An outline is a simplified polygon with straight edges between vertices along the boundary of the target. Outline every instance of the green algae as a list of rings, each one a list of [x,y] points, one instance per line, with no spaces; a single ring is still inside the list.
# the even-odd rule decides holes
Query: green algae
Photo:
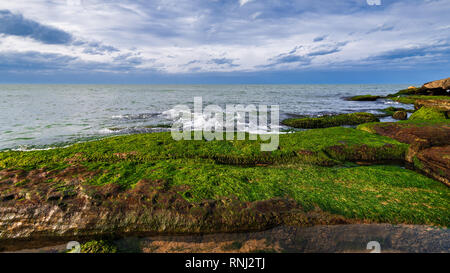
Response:
[[[408,110],[404,108],[398,107],[390,107],[380,110],[382,112],[390,116],[392,116],[395,112],[399,111],[403,111],[411,113],[415,111],[411,110]]]
[[[349,218],[378,222],[424,224],[448,226],[449,221],[450,192],[448,188],[433,180],[409,170],[396,166],[381,165],[371,166],[361,166],[347,162],[367,161],[373,163],[403,159],[408,146],[389,138],[349,128],[335,127],[280,135],[280,148],[272,152],[260,152],[260,141],[239,140],[229,141],[174,141],[169,133],[156,133],[113,137],[93,142],[79,143],[66,148],[41,151],[22,152],[12,151],[0,153],[0,169],[42,170],[60,172],[71,166],[80,166],[96,174],[82,182],[91,185],[117,184],[122,189],[132,189],[140,180],[164,181],[156,191],[174,189],[187,201],[194,202],[232,198],[247,202],[280,198],[294,199],[305,210],[319,209]],[[52,187],[64,189],[64,183],[60,181],[48,181]]]
[[[113,244],[108,241],[102,240],[94,240],[85,243],[81,245],[81,253],[97,254],[100,253],[117,253],[117,247]]]
[[[376,133],[375,128],[376,127],[390,126],[395,124],[396,125],[403,127],[414,127],[437,126],[441,126],[448,125],[450,124],[450,120],[448,119],[431,119],[427,120],[423,119],[411,119],[411,118],[407,120],[403,120],[395,122],[378,122],[366,123],[358,125],[356,128],[358,130],[374,134]]]
[[[357,95],[359,96],[354,96],[347,99],[350,101],[375,101],[380,98],[381,98],[380,96],[366,95]]]
[[[260,152],[261,140],[253,141],[246,140],[218,141],[174,141],[170,134],[165,132],[114,137],[92,142],[78,143],[66,148],[58,148],[49,150],[24,152],[16,151],[11,151],[0,153],[0,168],[19,168],[27,170],[45,168],[49,170],[57,170],[78,163],[88,166],[99,164],[107,165],[116,162],[147,163],[170,159],[187,158],[209,159],[221,164],[244,165],[269,164],[288,162],[305,162],[322,165],[332,165],[339,163],[323,153],[326,147],[338,145],[367,145],[371,147],[380,147],[386,144],[403,145],[396,141],[385,137],[373,135],[349,128],[335,127],[336,128],[319,129],[280,135],[280,142],[279,149],[272,152]]]
[[[325,128],[346,125],[356,125],[369,122],[374,122],[379,121],[375,115],[368,113],[352,113],[350,114],[342,114],[338,115],[326,116],[314,118],[295,118],[287,119],[282,121],[283,124],[289,126],[296,128],[310,129],[315,128]]]
[[[443,120],[447,119],[445,112],[429,107],[423,107],[414,113],[413,113],[409,119],[413,121],[416,120]]]
[[[450,100],[450,96],[439,96],[421,95],[412,95],[408,96],[402,96],[388,97],[388,99],[401,103],[406,104],[414,104],[416,100]]]

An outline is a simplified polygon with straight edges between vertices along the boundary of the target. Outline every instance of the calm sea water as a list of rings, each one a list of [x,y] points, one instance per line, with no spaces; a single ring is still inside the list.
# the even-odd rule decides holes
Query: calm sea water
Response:
[[[407,85],[0,85],[0,149],[25,149],[42,148],[118,134],[139,133],[169,130],[166,127],[174,122],[173,118],[168,114],[173,107],[180,104],[185,104],[192,108],[194,96],[202,96],[204,105],[215,104],[225,108],[225,104],[279,105],[281,119],[298,115],[320,115],[330,113],[346,113],[358,111],[377,113],[377,109],[384,109],[395,102],[380,100],[376,102],[349,102],[341,98],[361,94],[385,95],[407,87]]]

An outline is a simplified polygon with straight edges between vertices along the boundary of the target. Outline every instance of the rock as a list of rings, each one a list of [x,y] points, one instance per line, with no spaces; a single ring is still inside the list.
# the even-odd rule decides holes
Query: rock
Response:
[[[356,96],[348,98],[347,99],[347,100],[352,101],[375,101],[380,98],[381,98],[380,96],[364,95],[358,95],[360,96]]]
[[[434,108],[441,111],[450,111],[450,100],[444,100],[428,99],[426,100],[420,99],[415,101],[415,109],[419,109],[422,107],[427,107]]]
[[[448,185],[449,179],[448,172],[450,168],[448,161],[450,157],[448,147],[450,144],[450,123],[441,123],[429,124],[425,123],[421,124],[411,123],[380,123],[378,124],[365,124],[358,127],[358,129],[370,132],[375,133],[395,139],[400,142],[410,144],[408,151],[405,158],[408,167],[421,172],[432,178],[442,182]]]
[[[90,254],[97,253],[117,253],[117,248],[112,242],[103,240],[95,240],[84,243],[81,247],[81,253],[92,253]]]
[[[394,94],[390,94],[386,96],[388,98],[401,96],[418,95],[444,96],[446,96],[450,95],[450,92],[447,91],[450,89],[450,78],[446,78],[448,79],[444,79],[431,82],[424,84],[422,87],[418,88],[411,86],[406,89],[401,90]]]
[[[395,119],[400,120],[406,120],[407,118],[407,113],[404,111],[396,111],[393,115],[392,117]]]
[[[408,113],[408,112],[412,113],[414,111],[412,110],[408,110],[404,108],[398,107],[389,107],[381,110],[378,110],[386,114],[382,116],[393,116],[395,112],[399,111],[403,111]]]
[[[418,124],[405,122],[407,123],[380,123],[368,124],[371,126],[358,127],[358,129],[385,136],[395,139],[400,142],[409,144],[420,143],[424,144],[422,148],[428,148],[434,146],[441,146],[450,145],[450,123],[439,123],[433,124],[424,122],[423,124],[419,123]]]
[[[433,178],[442,182],[448,186],[450,186],[450,145],[440,147],[434,147],[420,151],[418,152],[416,156],[413,160],[414,168],[419,171],[420,171]]]
[[[38,245],[53,241],[66,242],[72,240],[120,236],[136,236],[148,234],[231,232],[239,232],[251,230],[262,230],[279,225],[293,223],[300,225],[327,224],[341,224],[354,222],[343,217],[323,212],[313,211],[305,211],[292,199],[274,199],[262,201],[246,202],[229,198],[196,202],[187,202],[180,193],[188,191],[185,185],[168,188],[164,180],[141,180],[131,189],[118,190],[115,185],[95,186],[83,184],[76,178],[66,178],[68,184],[73,185],[77,193],[64,199],[46,200],[51,196],[62,196],[54,193],[51,183],[41,183],[37,181],[31,181],[19,188],[14,187],[11,196],[6,196],[0,204],[0,250],[18,249],[33,242]],[[14,198],[14,191],[26,191],[40,194],[33,194],[31,200]],[[2,182],[0,186],[1,192],[10,186]],[[8,176],[8,170],[2,173]]]
[[[434,108],[426,107],[422,107],[411,115],[410,120],[446,120],[446,116],[445,112],[440,111]]]
[[[356,125],[365,123],[370,122],[379,122],[379,120],[374,114],[366,113],[352,113],[350,114],[343,114],[331,116],[325,116],[314,118],[295,118],[287,119],[282,121],[283,124],[289,126],[296,128],[310,129],[317,128],[324,128],[340,126],[345,125]]]
[[[438,80],[426,83],[423,86],[423,88],[430,89],[440,89],[449,90],[450,88],[450,76],[449,78]]]

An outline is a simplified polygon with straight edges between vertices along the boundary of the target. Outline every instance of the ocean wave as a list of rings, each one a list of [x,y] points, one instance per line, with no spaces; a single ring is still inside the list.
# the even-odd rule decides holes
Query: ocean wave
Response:
[[[162,113],[157,113],[151,112],[153,113],[146,113],[132,114],[114,115],[113,114],[112,119],[127,120],[144,120],[153,118],[158,116]]]
[[[163,112],[161,115],[167,119],[172,120],[176,127],[180,128],[189,129],[194,131],[207,130],[213,130],[216,128],[222,128],[223,132],[227,130],[226,126],[225,113],[223,113],[222,119],[216,117],[216,115],[195,114],[190,111],[185,111],[177,109],[171,109]],[[241,131],[253,134],[262,134],[279,133],[280,129],[283,128],[280,124],[273,125],[269,123],[267,126],[263,126],[251,121],[248,116],[243,115],[240,113],[236,113],[233,131]],[[241,121],[245,120],[245,122]]]

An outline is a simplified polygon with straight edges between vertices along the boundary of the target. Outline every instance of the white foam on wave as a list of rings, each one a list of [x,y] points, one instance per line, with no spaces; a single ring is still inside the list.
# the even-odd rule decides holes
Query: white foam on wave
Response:
[[[384,102],[384,104],[391,105],[397,105],[401,103],[394,101],[388,100]]]
[[[208,129],[223,128],[223,131],[226,131],[225,113],[223,113],[223,118],[219,119],[214,115],[197,114],[189,111],[184,111],[177,109],[171,109],[163,112],[161,115],[165,118],[173,121],[173,123],[179,125],[179,128],[191,129],[192,130],[203,130]],[[234,131],[240,131],[247,132],[253,134],[269,134],[278,133],[282,127],[278,124],[267,124],[267,126],[258,125],[258,124],[250,121],[246,122],[239,122],[246,118],[242,114],[238,112],[236,114]]]
[[[98,131],[100,135],[101,134],[109,134],[114,133],[114,130],[112,130],[108,128],[105,128],[101,129]]]

